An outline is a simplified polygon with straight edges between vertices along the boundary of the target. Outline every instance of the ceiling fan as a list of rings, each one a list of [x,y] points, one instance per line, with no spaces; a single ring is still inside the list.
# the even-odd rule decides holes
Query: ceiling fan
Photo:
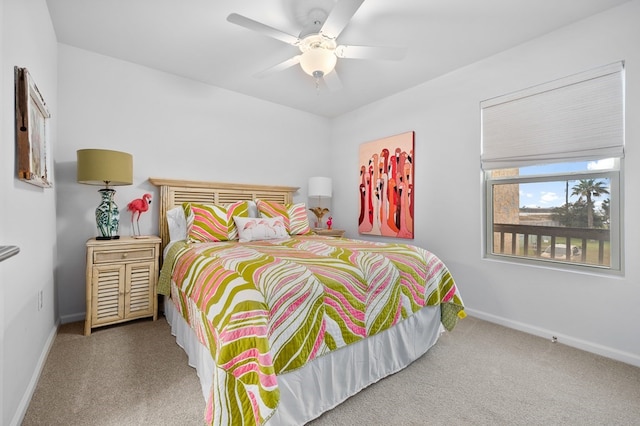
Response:
[[[227,21],[297,47],[301,53],[272,67],[257,74],[257,76],[262,77],[298,64],[306,73],[315,78],[317,87],[322,78],[331,91],[339,89],[343,86],[335,70],[338,58],[365,59],[377,59],[398,60],[405,56],[405,48],[339,45],[336,40],[340,34],[345,28],[364,0],[339,0],[329,13],[320,8],[311,9],[309,13],[309,23],[305,26],[297,37],[236,13],[232,13],[227,17]]]

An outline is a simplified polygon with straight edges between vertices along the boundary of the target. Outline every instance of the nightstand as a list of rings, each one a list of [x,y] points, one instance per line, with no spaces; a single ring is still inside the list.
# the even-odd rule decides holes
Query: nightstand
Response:
[[[86,244],[86,316],[84,334],[89,336],[93,328],[146,317],[157,319],[157,302],[156,291],[159,272],[160,238],[155,236],[143,238],[123,238],[112,240],[103,240],[89,239]]]
[[[313,230],[316,234],[325,236],[342,237],[344,236],[345,230],[335,229],[317,228],[313,228]]]

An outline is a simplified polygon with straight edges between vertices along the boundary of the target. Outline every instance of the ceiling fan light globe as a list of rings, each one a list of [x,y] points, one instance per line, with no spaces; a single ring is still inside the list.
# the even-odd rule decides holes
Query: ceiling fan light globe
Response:
[[[337,58],[333,51],[322,48],[318,48],[314,49],[311,49],[302,53],[300,60],[300,64],[303,70],[309,75],[318,78],[318,75],[323,76],[329,73],[334,69],[337,62]]]

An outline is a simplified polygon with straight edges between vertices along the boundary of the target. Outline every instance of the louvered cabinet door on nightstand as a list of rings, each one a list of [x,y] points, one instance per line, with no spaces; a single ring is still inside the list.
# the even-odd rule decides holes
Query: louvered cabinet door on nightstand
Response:
[[[116,240],[101,240],[91,239],[87,243],[86,298],[86,316],[84,334],[88,336],[93,328],[146,317],[157,319],[157,301],[156,292],[158,276],[158,259],[161,239],[157,237],[140,238],[123,238]]]

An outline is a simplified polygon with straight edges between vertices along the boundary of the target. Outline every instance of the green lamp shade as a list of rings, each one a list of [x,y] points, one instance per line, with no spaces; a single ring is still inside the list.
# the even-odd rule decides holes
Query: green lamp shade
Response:
[[[77,151],[77,181],[84,184],[113,186],[130,185],[133,183],[133,164],[132,155],[127,153],[112,150],[94,149],[83,149]]]

